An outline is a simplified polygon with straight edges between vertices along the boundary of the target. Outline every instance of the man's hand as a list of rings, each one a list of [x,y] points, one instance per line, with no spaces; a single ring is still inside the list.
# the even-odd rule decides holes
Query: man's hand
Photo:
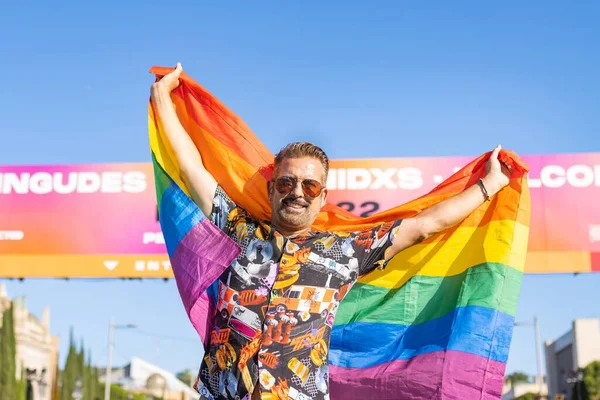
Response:
[[[436,234],[452,227],[464,219],[485,201],[485,197],[479,185],[475,184],[466,190],[427,209],[416,216],[403,221],[398,234],[392,245],[386,252],[386,258],[389,259],[399,252]],[[500,146],[496,146],[486,164],[486,171],[482,181],[489,197],[493,196],[509,184],[511,172],[509,167],[499,160]]]
[[[212,204],[216,189],[217,183],[211,174],[205,169],[200,152],[179,120],[171,98],[171,92],[180,85],[179,79],[183,70],[181,64],[177,63],[176,69],[151,85],[151,96],[153,107],[159,118],[166,137],[172,148],[179,165],[181,176],[190,191],[192,198],[201,210],[205,216],[209,216],[212,210]]]
[[[151,86],[151,95],[153,98],[157,97],[162,94],[167,93],[171,93],[174,89],[178,87],[180,83],[179,78],[183,70],[181,64],[182,63],[177,63],[175,70],[166,75],[156,82]]]
[[[486,171],[485,175],[482,179],[484,185],[490,197],[494,195],[509,184],[511,172],[508,166],[507,166],[499,160],[499,155],[501,148],[499,144],[493,151],[489,159],[486,164]]]

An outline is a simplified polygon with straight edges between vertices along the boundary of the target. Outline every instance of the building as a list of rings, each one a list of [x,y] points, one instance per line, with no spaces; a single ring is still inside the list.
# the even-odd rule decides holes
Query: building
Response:
[[[13,300],[14,312],[14,320],[16,344],[16,364],[17,378],[25,378],[28,382],[28,389],[35,400],[51,400],[57,383],[58,346],[59,338],[50,333],[50,310],[47,306],[43,311],[41,321],[28,311],[25,297],[18,297]],[[11,301],[7,294],[5,285],[0,282],[0,315],[10,308]]]
[[[138,358],[134,357],[129,364],[123,367],[111,369],[111,383],[119,385],[132,393],[141,393],[162,398],[165,400],[195,400],[199,399],[199,394],[190,386],[182,382],[171,373],[157,366]],[[100,381],[105,382],[106,377],[105,372],[100,375]]]
[[[576,372],[581,368],[585,368],[591,361],[600,360],[600,319],[576,319],[572,325],[572,329],[554,341],[547,341],[545,344],[545,349],[548,389],[551,397],[558,394],[565,394],[565,399],[568,400],[572,390],[572,378],[576,377]]]

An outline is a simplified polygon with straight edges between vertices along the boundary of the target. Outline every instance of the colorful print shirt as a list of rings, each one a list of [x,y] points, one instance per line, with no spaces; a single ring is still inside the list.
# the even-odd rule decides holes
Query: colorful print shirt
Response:
[[[335,316],[340,302],[360,275],[384,264],[384,252],[392,243],[402,221],[383,224],[363,232],[310,232],[303,236],[287,238],[272,228],[270,223],[253,219],[239,207],[218,186],[210,218],[215,224],[239,244],[243,251],[212,287],[218,297],[214,326],[200,371],[198,389],[203,399],[252,399],[259,393],[262,400],[284,400],[329,399],[328,370],[329,339]]]

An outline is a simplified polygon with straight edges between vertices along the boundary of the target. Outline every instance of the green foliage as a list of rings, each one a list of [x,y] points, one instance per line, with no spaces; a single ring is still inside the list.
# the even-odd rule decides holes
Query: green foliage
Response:
[[[505,377],[505,382],[510,382],[513,386],[517,384],[518,383],[525,383],[529,382],[530,376],[522,372],[515,372]]]
[[[0,332],[0,399],[14,399],[18,398],[18,388],[16,374],[16,341],[14,329],[14,309],[12,301],[9,309],[5,310],[2,316],[2,328]]]
[[[577,400],[592,400],[589,395],[586,386],[584,382],[580,382],[573,385],[573,386],[570,399]]]
[[[538,394],[532,393],[531,392],[522,395],[514,399],[517,400],[535,400],[537,395]]]
[[[103,399],[104,395],[103,389],[100,388],[99,375],[97,368],[92,367],[91,352],[87,354],[87,361],[82,340],[78,349],[76,348],[74,336],[71,329],[69,351],[67,357],[66,363],[61,375],[61,387],[59,400],[72,400],[73,391],[78,387],[82,394],[82,400],[98,400]]]
[[[189,369],[187,369],[185,370],[180,372],[176,374],[176,377],[181,381],[187,385],[190,385],[190,383],[192,380],[192,375]]]
[[[600,400],[600,361],[594,361],[589,364],[583,369],[584,377],[584,383],[587,390],[590,400]]]
[[[116,384],[111,384],[111,388],[110,393],[111,400],[129,400],[129,394],[130,394],[127,390]],[[131,395],[133,400],[147,400],[147,395],[140,393]],[[100,384],[102,394],[104,393],[105,385],[102,381]],[[153,396],[151,400],[161,400],[160,398]]]
[[[600,361],[593,361],[580,371],[583,375],[583,382],[573,383],[572,387],[571,396],[570,398],[574,400],[600,400]]]
[[[17,395],[16,399],[19,400],[28,400],[26,399],[27,393],[27,383],[26,379],[23,377],[17,381]]]
[[[79,364],[79,354],[77,353],[73,331],[71,328],[70,335],[70,344],[66,362],[62,375],[62,382],[60,400],[72,400],[72,394],[75,388],[80,371]]]

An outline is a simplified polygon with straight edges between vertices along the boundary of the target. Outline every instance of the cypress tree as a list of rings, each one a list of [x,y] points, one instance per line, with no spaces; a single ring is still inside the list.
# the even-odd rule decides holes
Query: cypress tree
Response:
[[[52,395],[51,399],[56,400],[57,400],[61,399],[60,392],[60,386],[59,384],[61,373],[58,361],[58,354],[57,356],[57,360],[55,373],[53,382],[52,383]]]
[[[84,368],[83,385],[83,400],[93,400],[94,396],[93,387],[93,380],[91,362],[91,352],[88,351],[88,359],[86,363]]]
[[[77,355],[77,362],[76,383],[78,380],[81,385],[82,399],[86,400],[85,391],[85,369],[86,367],[85,362],[85,358],[84,343],[82,338],[80,342],[80,347],[79,351]]]
[[[75,387],[77,376],[77,372],[78,356],[74,339],[73,330],[71,327],[70,336],[70,343],[69,350],[66,361],[62,376],[61,400],[72,400],[72,394]]]
[[[5,337],[8,332],[8,309],[3,312],[2,317],[2,322],[0,332],[0,398],[4,398],[3,394],[6,390],[7,374],[7,370],[6,363],[7,365],[6,356],[8,353],[8,349],[6,348],[8,345],[8,341]]]
[[[94,367],[93,372],[93,381],[95,386],[94,395],[94,400],[103,398],[104,393],[101,386],[99,376],[100,378],[100,375],[98,367]]]
[[[16,364],[16,341],[14,329],[14,307],[12,301],[9,308],[2,314],[2,329],[0,333],[0,398],[13,399],[18,397],[17,393]]]
[[[17,382],[17,400],[27,400],[27,380],[26,380],[24,368],[21,368],[20,378]]]

